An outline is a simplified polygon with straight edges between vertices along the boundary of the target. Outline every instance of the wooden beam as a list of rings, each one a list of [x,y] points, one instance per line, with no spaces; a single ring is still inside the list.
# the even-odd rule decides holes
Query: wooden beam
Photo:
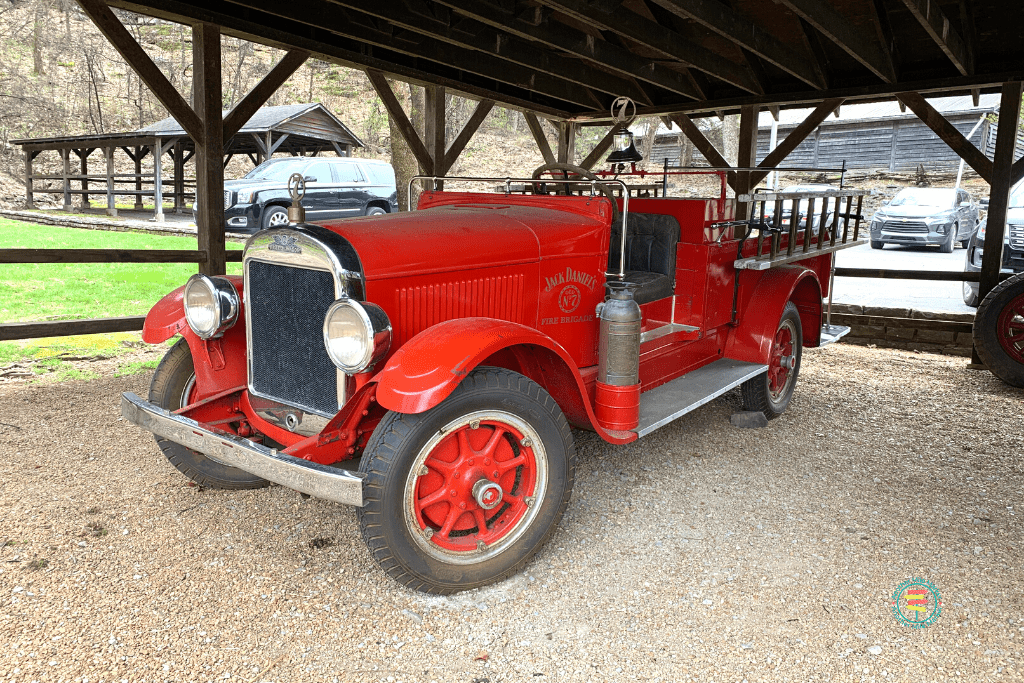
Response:
[[[950,24],[949,20],[935,0],[902,0],[903,3],[962,75],[968,75],[973,73],[974,67],[966,45],[960,35]]]
[[[575,148],[577,127],[575,123],[567,121],[563,121],[558,123],[559,136],[558,141],[557,162],[565,164],[574,164],[575,158]]]
[[[532,113],[525,113],[524,116],[528,126],[543,157],[546,164],[554,164],[556,160],[546,136],[543,131],[538,117]]]
[[[914,92],[897,93],[897,98],[909,108],[976,172],[985,180],[991,183],[993,179],[993,162],[986,157],[975,145],[967,140],[960,131],[951,124],[925,100],[921,94]]]
[[[758,94],[763,93],[749,70],[683,38],[676,32],[625,8],[609,10],[583,0],[540,0],[541,4],[551,7],[577,20],[601,30],[610,31],[636,42],[669,57],[749,92]]]
[[[33,173],[33,161],[37,153],[25,150],[24,175],[25,180],[26,198],[25,208],[30,210],[35,209],[34,200]]]
[[[703,134],[687,115],[683,114],[671,115],[672,121],[680,128],[683,133],[703,155],[712,167],[723,168],[731,168],[732,166]],[[735,174],[729,173],[729,183],[735,190]]]
[[[416,158],[423,172],[432,167],[433,161],[431,156],[412,123],[408,118],[383,73],[373,70],[367,70],[366,74],[385,106],[389,114],[395,122],[400,132]]]
[[[446,150],[446,118],[445,113],[446,107],[445,88],[441,86],[429,86],[425,88],[424,137],[431,160],[430,168],[424,170],[425,175],[440,176],[444,174],[442,169]]]
[[[201,263],[207,259],[207,252],[199,250],[120,249],[0,249],[0,263],[10,264],[77,263]]]
[[[156,97],[190,136],[195,140],[203,136],[203,126],[200,119],[144,50],[115,16],[103,0],[76,0],[83,10],[145,83]]]
[[[832,4],[823,0],[779,0],[785,5],[886,83],[896,83],[896,75],[888,47],[865,38],[863,32],[850,22],[849,18],[837,12]]]
[[[51,337],[133,331],[142,330],[146,316],[132,316],[128,317],[82,320],[70,320],[50,322],[0,323],[0,341],[31,339]]]
[[[1011,168],[1011,184],[1014,185],[1024,178],[1024,157],[1023,157],[1014,162]]]
[[[823,101],[795,128],[791,131],[781,143],[762,160],[758,167],[773,169],[780,163],[794,150],[834,111],[845,101],[841,97]],[[757,186],[771,171],[752,173],[751,187]]]
[[[288,79],[309,58],[309,53],[301,50],[289,50],[278,63],[229,113],[224,119],[223,141],[230,140]]]
[[[598,143],[595,147],[581,163],[580,166],[585,169],[590,170],[598,163],[612,145],[617,125],[613,125],[602,139]],[[672,123],[670,119],[669,126]]]
[[[748,105],[741,108],[737,166],[749,168],[754,166],[756,159],[759,108],[755,105]],[[736,172],[736,179],[734,188],[737,195],[750,193],[756,184],[753,180],[752,172],[746,171]],[[736,209],[736,219],[741,220],[749,217],[749,203],[738,202]]]
[[[1022,81],[1004,83],[1001,93],[998,131],[990,178],[986,178],[991,186],[987,223],[979,289],[979,300],[983,298],[998,284],[1004,246],[1004,238],[1012,179],[1013,163],[1015,154],[1022,97]]]
[[[224,150],[222,108],[221,53],[220,32],[218,26],[202,23],[192,27],[194,100],[197,112],[204,125],[202,137],[195,141],[197,155],[196,170],[196,184],[198,247],[208,253],[208,260],[199,267],[200,272],[207,275],[221,275],[226,272],[225,249],[225,237],[223,160]],[[154,157],[162,152],[154,149]]]
[[[653,2],[680,17],[692,20],[703,27],[742,47],[815,88],[823,89],[827,86],[811,66],[809,55],[802,55],[791,46],[783,43],[756,23],[735,13],[724,4],[702,0],[653,0]]]
[[[641,57],[620,46],[595,38],[589,34],[567,25],[549,21],[542,15],[551,11],[543,7],[525,7],[518,13],[499,0],[437,0],[435,4],[445,5],[464,15],[520,38],[546,45],[629,78],[634,78],[692,99],[701,99],[685,75],[661,65],[652,59]]]
[[[446,175],[455,163],[470,140],[489,113],[494,105],[494,100],[481,100],[464,126],[445,154],[441,175]]]

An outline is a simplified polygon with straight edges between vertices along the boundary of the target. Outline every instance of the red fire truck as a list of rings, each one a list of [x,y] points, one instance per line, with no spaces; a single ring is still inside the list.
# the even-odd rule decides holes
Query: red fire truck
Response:
[[[429,179],[415,211],[317,224],[297,223],[256,233],[245,245],[242,277],[197,275],[155,305],[147,318],[142,338],[153,344],[181,335],[155,372],[148,400],[126,393],[121,402],[124,417],[154,433],[161,450],[176,468],[201,486],[231,489],[258,488],[274,482],[309,495],[353,505],[366,543],[378,564],[394,579],[417,590],[444,594],[487,584],[519,571],[553,532],[570,501],[576,466],[572,428],[592,430],[612,445],[632,442],[738,386],[746,409],[773,419],[788,407],[798,378],[802,349],[832,342],[846,330],[822,324],[834,251],[859,243],[861,190],[836,190],[803,195],[758,194],[740,197],[776,220],[736,221],[736,201],[723,192],[713,199],[630,198],[629,176],[599,176],[575,167],[555,166],[521,180],[465,179],[492,183],[488,191],[455,191],[457,178]]]

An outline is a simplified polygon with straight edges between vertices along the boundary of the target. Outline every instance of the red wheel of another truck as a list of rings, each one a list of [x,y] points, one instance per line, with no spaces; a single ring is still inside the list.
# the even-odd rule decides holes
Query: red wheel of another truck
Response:
[[[767,371],[743,383],[742,388],[744,410],[761,412],[769,419],[775,419],[787,408],[792,398],[799,373],[802,355],[802,328],[798,310],[792,302],[788,302],[784,309],[770,348]]]
[[[991,290],[979,305],[974,325],[974,341],[979,357],[993,374],[1011,386],[1024,387],[1024,274],[1019,274],[1004,281]]]
[[[508,370],[490,367],[473,370],[442,403],[421,414],[387,413],[374,431],[359,466],[366,477],[363,506],[356,511],[365,541],[375,561],[395,580],[418,591],[445,594],[485,585],[519,571],[553,532],[568,503],[575,476],[575,455],[570,428],[557,403],[543,388],[524,376]]]
[[[540,510],[535,504],[537,492],[545,489],[548,468],[546,452],[539,436],[531,426],[513,414],[502,411],[476,411],[444,426],[423,448],[412,465],[417,476],[409,478],[406,489],[407,503],[406,519],[424,551],[441,559],[457,562],[481,562],[499,553],[523,532]]]

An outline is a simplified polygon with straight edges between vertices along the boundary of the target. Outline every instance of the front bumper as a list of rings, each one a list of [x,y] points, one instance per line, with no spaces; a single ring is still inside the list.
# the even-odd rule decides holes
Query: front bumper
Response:
[[[940,246],[946,243],[949,238],[946,232],[941,233],[932,231],[926,232],[904,233],[888,231],[884,229],[875,230],[871,229],[871,240],[885,244],[902,244],[922,246]],[[950,230],[952,226],[940,226]]]
[[[120,412],[125,419],[157,435],[204,454],[226,465],[238,468],[267,480],[315,497],[357,507],[364,505],[363,484],[365,475],[300,459],[226,432],[214,431],[189,418],[174,414],[131,393],[123,393]]]

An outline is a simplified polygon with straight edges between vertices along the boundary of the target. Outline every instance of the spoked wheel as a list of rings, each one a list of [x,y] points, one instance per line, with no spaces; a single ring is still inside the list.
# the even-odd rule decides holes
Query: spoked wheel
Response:
[[[802,355],[802,330],[798,310],[790,301],[785,307],[770,350],[769,366],[766,372],[743,383],[742,390],[744,409],[748,411],[761,411],[769,420],[778,417],[788,406],[792,398],[799,372]]]
[[[359,469],[367,474],[366,504],[357,511],[364,538],[378,564],[395,579],[410,587],[430,593],[446,594],[491,583],[520,570],[551,535],[568,504],[574,479],[575,455],[569,426],[557,405],[540,386],[523,376],[504,369],[484,368],[472,372],[444,402],[427,412],[415,415],[389,413],[374,432]]]
[[[994,287],[979,305],[974,324],[973,338],[979,357],[994,375],[1012,386],[1024,387],[1024,274],[1018,274]]]

